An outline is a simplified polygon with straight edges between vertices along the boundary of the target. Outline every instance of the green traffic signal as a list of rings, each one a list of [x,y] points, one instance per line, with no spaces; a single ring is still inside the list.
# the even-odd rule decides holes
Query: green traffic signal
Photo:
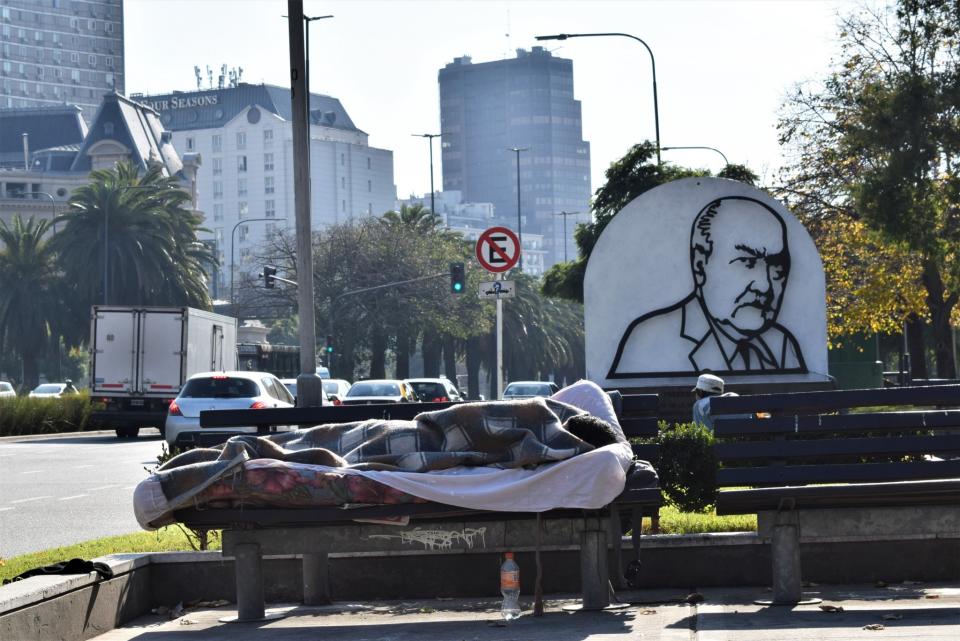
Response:
[[[450,289],[452,293],[459,294],[463,292],[465,287],[465,265],[461,262],[457,262],[449,264],[450,272]]]

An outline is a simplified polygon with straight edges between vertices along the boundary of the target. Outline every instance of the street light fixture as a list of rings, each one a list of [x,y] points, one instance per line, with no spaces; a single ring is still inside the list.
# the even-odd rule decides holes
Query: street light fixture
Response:
[[[512,151],[516,154],[516,161],[517,201],[518,241],[521,246],[517,248],[519,255],[519,269],[522,274],[523,270],[523,255],[521,205],[520,176],[520,152],[529,151],[529,147],[519,148],[521,147],[512,147],[507,150]]]
[[[430,168],[430,182],[431,204],[431,213],[436,213],[435,206],[434,172],[433,163],[433,150],[432,143],[434,138],[446,135],[445,131],[438,134],[410,134],[413,136],[427,138],[429,146]]]
[[[613,36],[630,38],[642,44],[646,49],[650,56],[651,61],[655,125],[656,144],[657,150],[657,164],[661,165],[661,156],[658,100],[655,59],[652,51],[645,41],[638,37],[627,33],[611,32],[609,33],[596,33],[562,34],[536,36],[536,40],[540,41],[549,40],[565,40],[570,38],[589,37],[609,37]]]
[[[235,272],[235,233],[239,226],[250,222],[269,221],[285,221],[285,218],[273,218],[261,217],[259,218],[250,218],[239,220],[233,227],[231,231],[231,296],[230,300],[231,304],[235,304],[235,290],[234,286]]]
[[[723,158],[725,165],[729,165],[730,164],[724,153],[714,147],[704,146],[671,146],[662,148],[663,151],[680,150],[708,150],[716,152]]]
[[[564,250],[564,262],[568,262],[567,253],[568,238],[566,232],[566,220],[568,216],[575,216],[580,215],[581,212],[570,212],[563,211],[554,215],[563,217],[563,228]]]

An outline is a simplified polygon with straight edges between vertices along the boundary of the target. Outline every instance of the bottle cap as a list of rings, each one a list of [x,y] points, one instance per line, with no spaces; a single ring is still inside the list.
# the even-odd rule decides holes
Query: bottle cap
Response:
[[[506,552],[505,555],[504,555],[506,559],[513,559],[514,557],[514,553],[512,552]]]

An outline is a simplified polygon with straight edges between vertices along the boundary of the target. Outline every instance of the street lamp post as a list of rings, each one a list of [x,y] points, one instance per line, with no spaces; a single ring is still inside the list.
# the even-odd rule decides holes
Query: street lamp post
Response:
[[[661,164],[661,157],[658,98],[655,59],[652,51],[645,41],[638,37],[627,33],[611,32],[609,33],[557,34],[553,35],[536,36],[536,40],[540,41],[549,40],[565,40],[570,38],[589,37],[624,37],[632,39],[640,43],[646,48],[651,60],[654,110],[655,122],[655,130],[657,153],[657,159],[658,165]]]
[[[274,221],[287,220],[284,218],[270,218],[262,217],[260,218],[255,218],[243,219],[237,222],[233,227],[231,231],[231,304],[235,304],[235,289],[234,285],[235,271],[235,233],[240,225],[251,222],[268,221]]]
[[[436,213],[435,206],[434,170],[433,163],[433,151],[432,143],[434,138],[444,136],[444,132],[437,134],[412,134],[412,136],[427,138],[429,146],[430,170],[430,184],[431,206],[431,213]]]
[[[723,152],[713,147],[705,146],[671,146],[662,148],[663,151],[680,150],[709,150],[718,153],[723,159],[725,166],[730,164],[727,158]]]
[[[523,270],[523,254],[522,231],[521,204],[520,177],[520,152],[527,151],[531,148],[527,147],[523,148],[517,147],[507,148],[516,154],[516,162],[517,168],[516,172],[517,190],[517,199],[518,239],[520,246],[518,249],[519,255],[519,269],[522,274]]]
[[[563,228],[564,250],[564,262],[568,262],[567,253],[567,249],[568,241],[566,233],[566,221],[567,217],[572,215],[575,216],[580,214],[580,212],[569,212],[563,211],[555,215],[563,217]]]

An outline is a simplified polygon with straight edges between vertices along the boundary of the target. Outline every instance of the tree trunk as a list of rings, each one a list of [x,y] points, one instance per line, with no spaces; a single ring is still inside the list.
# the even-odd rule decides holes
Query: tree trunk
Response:
[[[25,353],[22,355],[23,373],[23,379],[22,384],[25,391],[31,390],[38,386],[39,382],[39,371],[36,353]]]
[[[482,341],[481,337],[471,337],[467,340],[466,347],[467,392],[467,399],[479,399],[480,393],[480,382],[479,378],[481,357]]]
[[[924,323],[923,319],[913,313],[908,319],[905,324],[907,340],[907,346],[910,357],[910,375],[912,379],[925,379],[929,377],[928,374],[923,336]]]
[[[385,361],[387,342],[386,337],[382,331],[377,330],[373,334],[371,343],[370,379],[381,379],[386,378]]]
[[[957,303],[957,293],[947,295],[939,270],[933,262],[928,260],[925,264],[922,279],[927,292],[926,303],[930,313],[935,353],[936,376],[940,378],[956,378],[956,364],[954,358],[953,339],[950,318],[952,310]]]
[[[422,339],[422,348],[424,371],[424,377],[434,378],[439,377],[440,370],[442,342],[435,332],[424,332]]]
[[[396,378],[405,379],[410,377],[410,343],[408,331],[402,328],[397,331],[396,341],[397,345],[396,350]]]
[[[457,372],[456,349],[456,342],[453,336],[448,335],[444,335],[442,339],[443,345],[443,358],[444,374],[449,381],[453,382],[457,387]]]

